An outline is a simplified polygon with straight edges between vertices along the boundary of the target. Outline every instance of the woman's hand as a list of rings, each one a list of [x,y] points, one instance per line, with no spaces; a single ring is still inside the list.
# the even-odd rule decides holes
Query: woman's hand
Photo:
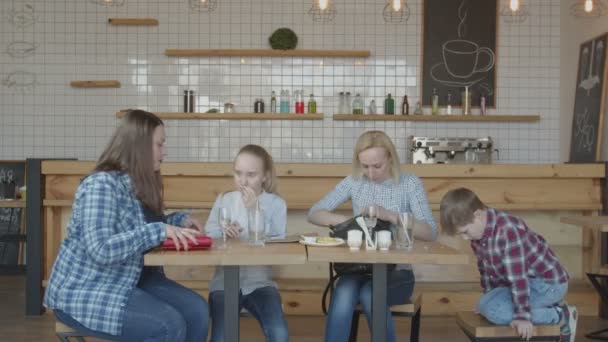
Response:
[[[257,200],[257,196],[255,192],[252,188],[247,186],[244,186],[239,188],[239,192],[240,191],[242,195],[242,199],[246,208],[251,208],[255,205]]]
[[[523,339],[527,341],[529,341],[533,336],[533,326],[531,322],[526,320],[514,320],[511,322],[511,326],[516,329],[517,332],[519,336]]]
[[[239,237],[241,233],[244,230],[237,221],[234,223],[230,224],[226,230],[226,236],[229,238],[235,238]]]
[[[203,234],[199,231],[194,229],[188,228],[182,228],[167,224],[165,224],[165,229],[167,238],[171,238],[174,242],[177,250],[179,250],[183,247],[184,250],[188,251],[188,240],[192,241],[194,244],[198,244],[198,241],[196,240],[196,236],[200,236]]]
[[[188,228],[195,229],[201,232],[205,231],[204,230],[202,223],[191,215],[189,215],[184,222],[183,225],[184,228]]]
[[[376,217],[381,220],[388,221],[394,224],[398,224],[398,214],[395,213],[379,205],[373,205],[376,209]],[[367,206],[362,210],[361,214],[363,215],[367,215],[368,213],[369,206]]]

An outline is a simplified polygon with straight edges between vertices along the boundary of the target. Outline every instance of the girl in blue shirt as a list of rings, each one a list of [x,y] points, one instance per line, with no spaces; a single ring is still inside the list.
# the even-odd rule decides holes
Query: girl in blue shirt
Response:
[[[228,239],[248,239],[248,224],[247,211],[258,205],[264,215],[267,236],[274,238],[284,238],[286,227],[286,205],[284,200],[275,193],[277,180],[272,158],[265,149],[257,145],[245,145],[239,152],[234,162],[234,183],[236,190],[219,196],[214,204],[205,227],[206,233],[212,238],[222,238],[222,230],[219,223],[219,208],[229,208],[232,224],[224,231]],[[288,330],[281,303],[281,298],[276,286],[272,279],[272,270],[270,266],[247,266],[240,268],[239,283],[241,284],[239,300],[239,309],[244,308],[259,321],[268,342],[288,342]],[[214,276],[210,284],[209,300],[212,323],[211,342],[219,342],[224,340],[224,305],[223,272],[221,268],[216,268]]]
[[[437,238],[437,229],[420,179],[415,175],[401,171],[398,155],[390,138],[383,131],[369,131],[362,134],[358,139],[354,150],[352,175],[345,178],[328,194],[311,208],[308,214],[308,221],[320,226],[337,225],[351,217],[332,212],[345,202],[352,201],[353,215],[364,214],[370,206],[376,207],[378,218],[398,225],[399,212],[411,212],[414,216],[414,235],[416,239],[433,240]],[[370,325],[371,319],[371,274],[348,274],[340,277],[333,292],[326,322],[325,341],[336,342],[348,341],[355,306],[359,303]],[[410,265],[397,265],[394,271],[389,273],[388,282],[388,305],[404,304],[410,297],[414,286],[414,275]],[[393,323],[388,311],[387,341],[396,341]]]
[[[139,110],[128,111],[99,159],[93,172],[82,181],[76,193],[66,237],[59,249],[46,290],[44,305],[53,310],[58,319],[84,335],[115,341],[205,341],[208,329],[208,306],[204,299],[194,292],[166,278],[161,267],[143,267],[143,256],[146,251],[159,245],[168,237],[174,240],[178,248],[187,249],[187,239],[195,242],[202,226],[199,221],[181,213],[164,216],[160,167],[165,151],[165,135],[163,122],[154,114]]]

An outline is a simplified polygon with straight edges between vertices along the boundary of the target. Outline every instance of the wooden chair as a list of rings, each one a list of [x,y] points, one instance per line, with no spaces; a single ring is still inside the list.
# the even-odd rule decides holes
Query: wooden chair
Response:
[[[392,316],[395,317],[411,317],[411,321],[410,342],[419,342],[420,321],[421,309],[421,301],[422,297],[421,294],[417,294],[412,297],[408,303],[400,305],[395,305],[390,307]],[[362,312],[360,306],[357,307],[353,315],[352,323],[350,333],[349,342],[357,342],[359,319]]]
[[[55,329],[56,335],[59,339],[60,341],[65,342],[69,342],[71,337],[75,338],[76,340],[77,341],[82,342],[86,342],[87,341],[83,338],[86,337],[81,333],[80,333],[68,326],[64,324],[59,321],[55,321]]]
[[[478,314],[471,312],[458,312],[456,318],[459,326],[471,341],[481,342],[494,341],[521,341],[521,337],[517,333],[514,328],[507,326],[500,326],[491,323]],[[559,342],[560,338],[560,329],[559,325],[539,325],[534,327],[532,341],[554,341]]]

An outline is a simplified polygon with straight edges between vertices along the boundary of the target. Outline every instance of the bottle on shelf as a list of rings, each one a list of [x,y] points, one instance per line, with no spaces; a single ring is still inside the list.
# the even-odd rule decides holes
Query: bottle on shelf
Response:
[[[270,109],[272,113],[276,113],[277,111],[277,103],[275,90],[274,92],[273,90],[271,94]]]
[[[368,114],[374,115],[377,114],[377,107],[376,103],[374,99],[373,98],[370,102],[368,110]]]
[[[264,103],[263,99],[256,99],[255,103],[254,104],[254,113],[264,113],[265,106]]]
[[[423,115],[423,113],[420,101],[417,101],[415,111],[414,110],[414,115]]]
[[[403,99],[401,111],[402,115],[409,115],[409,103],[407,94],[405,94]]]
[[[431,97],[432,111],[432,115],[436,115],[439,114],[439,97],[437,93],[437,89],[435,88],[433,88],[432,96]]]
[[[192,90],[184,90],[184,94],[183,99],[184,103],[183,104],[183,112],[194,112],[194,91]]]
[[[395,114],[394,107],[394,100],[391,95],[389,92],[384,102],[384,113],[387,115],[393,115]]]
[[[280,112],[283,113],[289,113],[290,107],[290,97],[289,90],[284,90],[281,92],[280,105]]]
[[[482,115],[486,115],[487,113],[486,101],[487,101],[485,94],[481,94],[480,99],[480,114]]]
[[[343,113],[352,113],[351,98],[351,94],[350,92],[346,92],[345,95],[345,112]]]
[[[468,86],[465,86],[464,89],[461,94],[461,98],[462,114],[465,115],[470,115],[471,113],[471,102],[472,96],[471,91]]]
[[[295,112],[298,114],[303,114],[304,112],[304,107],[303,90],[297,90],[294,92],[295,102]]]
[[[345,97],[345,93],[343,92],[339,92],[339,99],[337,112],[340,114],[345,114],[349,112],[346,112]]]
[[[355,114],[360,115],[364,114],[364,101],[361,97],[359,93],[357,93],[352,103],[352,114]]]
[[[450,90],[449,89],[446,98],[446,115],[452,115],[452,94]]]
[[[316,114],[317,110],[317,104],[313,94],[310,94],[310,97],[307,106],[307,113],[310,114]]]

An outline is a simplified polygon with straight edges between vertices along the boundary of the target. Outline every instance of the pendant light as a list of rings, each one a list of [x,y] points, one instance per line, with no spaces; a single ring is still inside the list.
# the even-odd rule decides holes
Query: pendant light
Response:
[[[383,11],[383,17],[385,22],[390,23],[396,23],[407,22],[409,18],[410,14],[410,10],[407,4],[406,0],[388,0],[385,5]]]
[[[190,9],[194,11],[205,12],[211,12],[215,10],[217,6],[217,0],[189,0],[189,5]]]
[[[529,16],[529,12],[527,6],[523,5],[523,0],[505,0],[500,12],[500,15],[506,23],[524,23]]]
[[[335,17],[337,13],[333,0],[313,0],[312,6],[308,12],[308,14],[312,16],[314,22],[331,22]]]
[[[608,11],[608,7],[605,0],[578,0],[570,6],[570,11],[571,15],[578,17],[585,18],[595,18],[606,15]]]

